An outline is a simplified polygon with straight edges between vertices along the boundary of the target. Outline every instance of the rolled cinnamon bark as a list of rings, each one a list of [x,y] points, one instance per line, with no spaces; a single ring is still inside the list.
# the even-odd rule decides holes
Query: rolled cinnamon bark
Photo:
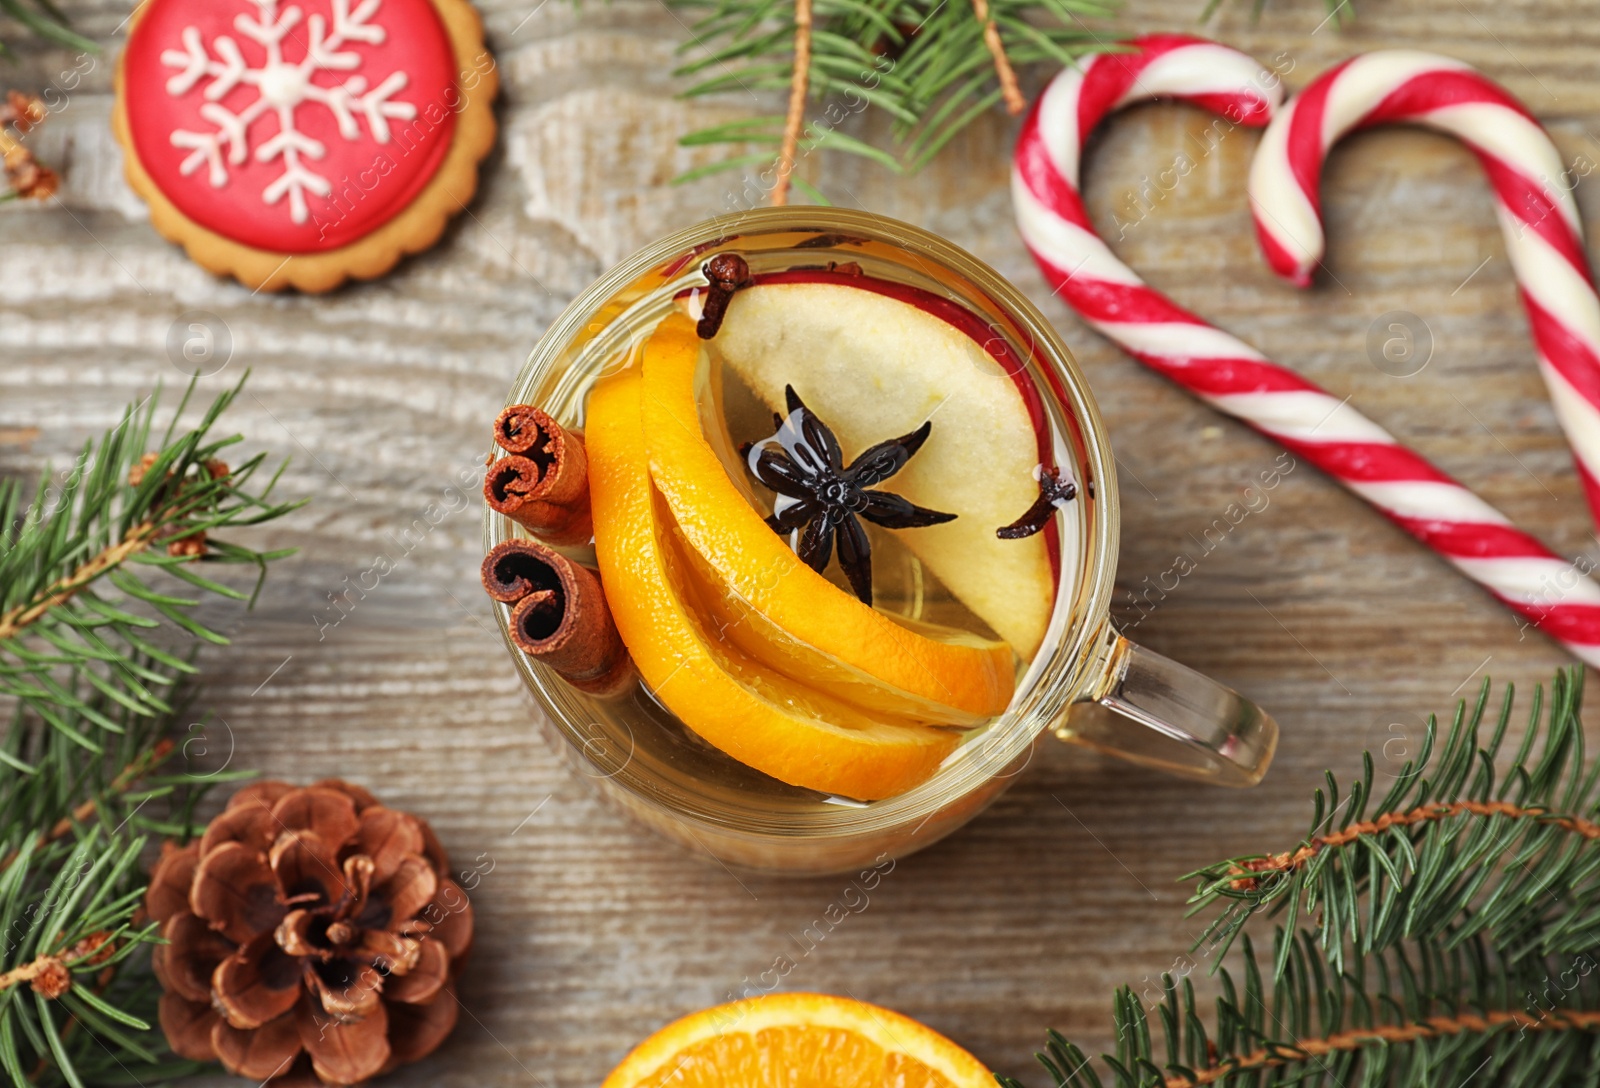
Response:
[[[507,407],[498,416],[495,423],[495,442],[508,454],[526,455],[535,450],[543,447],[550,434],[563,430],[547,413],[531,405],[515,404]]]
[[[581,436],[564,428],[542,410],[529,405],[512,405],[501,412],[494,426],[496,442],[511,455],[494,462],[484,478],[484,497],[490,506],[542,538],[558,545],[586,543],[592,536],[586,457]]]
[[[519,539],[500,543],[484,559],[480,574],[485,589],[494,600],[514,605],[511,617],[511,640],[521,650],[554,670],[578,689],[597,694],[619,689],[631,677],[631,664],[613,620],[599,579],[590,571],[541,543]]]

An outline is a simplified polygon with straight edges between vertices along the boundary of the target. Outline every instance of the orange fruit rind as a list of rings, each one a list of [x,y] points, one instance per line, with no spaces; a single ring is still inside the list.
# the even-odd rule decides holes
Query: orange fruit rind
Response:
[[[602,1088],[813,1088],[994,1088],[994,1076],[970,1053],[923,1024],[885,1008],[837,996],[809,993],[784,993],[746,999],[698,1012],[669,1024],[641,1042],[603,1082]]]
[[[741,494],[703,432],[698,407],[706,372],[702,346],[687,316],[667,315],[643,351],[643,417],[652,476],[688,546],[702,559],[707,578],[725,594],[711,604],[730,613],[732,635],[745,651],[802,681],[875,696],[867,705],[928,721],[969,725],[1002,713],[1012,698],[1016,661],[1008,644],[953,630],[943,638],[913,631],[840,589],[802,561]],[[741,622],[758,615],[765,623]]]
[[[675,541],[670,514],[652,486],[641,405],[643,380],[637,366],[600,380],[589,395],[586,434],[597,557],[616,625],[648,689],[691,730],[734,759],[792,785],[872,801],[904,792],[930,777],[959,742],[958,734],[870,714],[756,662],[708,629]]]

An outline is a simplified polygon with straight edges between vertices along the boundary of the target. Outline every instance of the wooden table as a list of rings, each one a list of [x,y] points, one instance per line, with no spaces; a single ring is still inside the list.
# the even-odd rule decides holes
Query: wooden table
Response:
[[[486,427],[530,346],[564,303],[611,263],[662,232],[724,208],[725,181],[667,184],[700,156],[675,146],[675,135],[750,103],[683,104],[668,73],[683,27],[656,1],[487,0],[483,9],[504,76],[502,147],[487,164],[482,197],[436,248],[382,281],[319,298],[260,296],[209,276],[155,236],[122,179],[109,127],[109,70],[127,0],[84,0],[68,5],[84,32],[111,44],[39,137],[41,155],[66,169],[60,203],[0,210],[0,472],[59,465],[157,381],[182,385],[163,344],[180,312],[209,310],[232,331],[234,359],[206,390],[254,370],[231,421],[251,442],[293,457],[284,487],[315,501],[253,543],[302,549],[277,569],[253,614],[220,608],[235,645],[205,652],[206,700],[228,724],[232,764],[294,779],[344,774],[431,818],[461,867],[492,868],[475,894],[479,938],[455,1038],[393,1085],[593,1085],[642,1035],[755,979],[844,891],[846,880],[738,877],[642,833],[599,800],[545,748],[477,586],[477,506],[445,519],[336,627],[330,601],[484,449]],[[1000,1071],[1042,1081],[1029,1055],[1052,1025],[1097,1048],[1109,1045],[1109,991],[1190,963],[1180,873],[1221,856],[1294,844],[1325,766],[1348,777],[1366,744],[1392,772],[1428,712],[1447,710],[1486,675],[1530,687],[1566,660],[1558,649],[1310,467],[1298,469],[1138,626],[1142,640],[1259,698],[1284,726],[1277,766],[1260,789],[1238,794],[1178,783],[1063,748],[1048,751],[998,804],[950,841],[905,861],[787,977],[789,987],[841,992],[896,1007],[954,1036]],[[1336,283],[1300,295],[1273,279],[1255,251],[1241,186],[1256,135],[1238,130],[1114,247],[1158,287],[1353,401],[1565,554],[1597,554],[1568,455],[1536,371],[1486,185],[1467,151],[1439,136],[1392,130],[1357,137],[1332,158],[1325,187]],[[1125,474],[1119,615],[1146,578],[1168,569],[1277,451],[1130,362],[1053,300],[1011,228],[1006,164],[1015,126],[996,115],[911,180],[841,157],[806,163],[835,199],[922,224],[973,250],[1023,287],[1057,321],[1096,385]],[[1293,87],[1353,51],[1388,46],[1430,47],[1471,61],[1505,82],[1549,125],[1565,156],[1600,158],[1600,88],[1592,73],[1600,32],[1575,1],[1358,0],[1359,20],[1343,31],[1310,0],[1274,0],[1258,25],[1231,9],[1212,30],[1262,58],[1289,57]],[[1095,219],[1113,236],[1142,174],[1163,168],[1209,117],[1159,105],[1119,120],[1092,151],[1087,190]],[[1400,309],[1422,316],[1437,342],[1431,365],[1408,380],[1383,374],[1366,358],[1366,330],[1381,312]],[[1199,0],[1128,0],[1128,17],[1101,32],[1193,27]],[[0,81],[38,90],[75,64],[71,55],[30,42]],[[1600,194],[1588,180],[1576,192],[1589,219],[1600,219]]]

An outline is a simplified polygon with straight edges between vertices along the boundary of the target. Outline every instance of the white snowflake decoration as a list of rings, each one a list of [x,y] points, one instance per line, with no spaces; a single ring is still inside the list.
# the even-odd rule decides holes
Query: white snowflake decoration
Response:
[[[383,0],[362,0],[352,12],[349,0],[332,0],[332,28],[320,13],[307,19],[308,46],[304,59],[294,64],[283,60],[281,42],[304,17],[299,5],[278,11],[280,0],[250,0],[259,11],[256,19],[242,13],[233,20],[237,30],[266,49],[266,61],[256,69],[246,63],[233,37],[217,35],[209,52],[198,28],[187,26],[180,37],[185,50],[168,49],[161,54],[162,64],[181,70],[166,81],[168,95],[181,96],[209,77],[199,115],[216,127],[207,133],[181,129],[170,134],[173,146],[193,150],[179,168],[186,177],[206,165],[211,186],[220,188],[229,181],[228,166],[243,165],[250,154],[250,125],[270,111],[278,117],[278,132],[254,149],[258,162],[282,161],[283,172],[261,192],[265,204],[275,205],[287,195],[292,221],[300,225],[308,219],[307,191],[326,198],[333,192],[329,180],[304,164],[324,158],[327,147],[296,128],[297,110],[307,103],[319,103],[331,112],[345,141],[358,141],[362,135],[357,116],[364,118],[373,139],[385,145],[391,137],[389,119],[408,120],[417,117],[416,105],[391,98],[408,85],[409,76],[397,70],[369,90],[366,76],[353,73],[341,86],[321,87],[312,81],[317,71],[351,72],[362,65],[357,53],[340,48],[351,41],[378,45],[386,39],[385,29],[371,22]],[[240,84],[256,88],[259,97],[235,114],[219,101]]]

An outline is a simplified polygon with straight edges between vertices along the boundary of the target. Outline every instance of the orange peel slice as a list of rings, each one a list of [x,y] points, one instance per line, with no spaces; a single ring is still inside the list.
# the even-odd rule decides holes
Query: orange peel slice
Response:
[[[667,1025],[639,1044],[603,1082],[602,1088],[813,1088],[994,1088],[994,1077],[974,1056],[931,1028],[888,1009],[841,997],[808,993],[782,993],[743,1000],[701,1011]]]
[[[870,692],[865,704],[929,721],[971,725],[1004,712],[1014,690],[1015,662],[1010,645],[956,630],[916,632],[840,589],[802,562],[744,498],[702,430],[698,404],[707,373],[702,345],[687,317],[673,313],[663,320],[643,350],[643,414],[651,475],[687,544],[696,553],[703,578],[725,591],[713,606],[723,612],[723,629],[747,652],[807,683],[824,685],[848,698]]]
[[[645,684],[687,727],[732,758],[789,784],[868,801],[901,793],[929,778],[960,741],[954,732],[879,718],[768,668],[718,639],[702,617],[682,556],[674,544],[671,517],[652,486],[642,411],[643,379],[637,366],[600,380],[588,396],[586,435],[596,552],[613,617]]]

